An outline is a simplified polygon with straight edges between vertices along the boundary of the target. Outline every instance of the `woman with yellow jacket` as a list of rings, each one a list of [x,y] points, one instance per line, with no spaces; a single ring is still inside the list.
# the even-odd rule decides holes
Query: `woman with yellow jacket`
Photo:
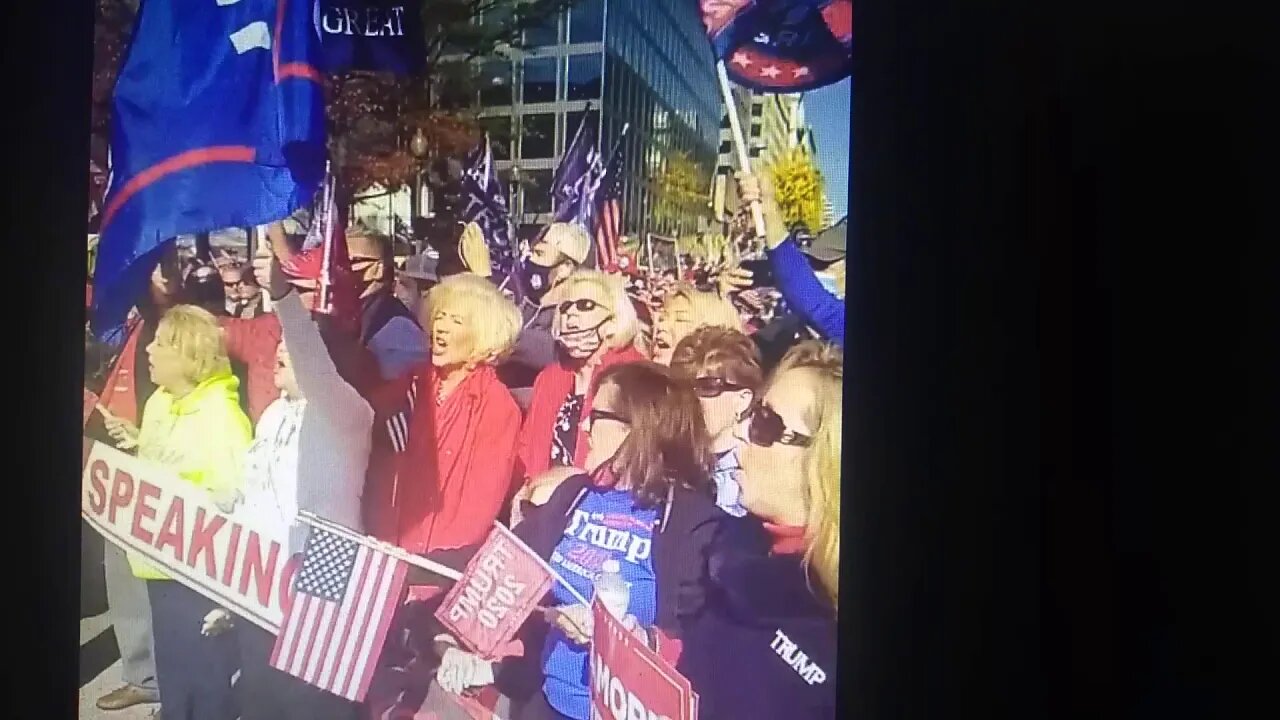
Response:
[[[229,512],[239,491],[244,454],[252,439],[251,423],[239,405],[238,381],[232,372],[221,330],[213,315],[195,306],[181,305],[170,309],[161,319],[153,342],[146,347],[151,377],[159,389],[147,400],[139,429],[117,419],[108,429],[124,447],[136,442],[139,458],[171,469],[184,480],[208,491],[214,503]],[[156,567],[135,556],[129,556],[135,575],[147,580],[152,616],[156,664],[163,716],[168,720],[235,720],[238,714],[232,690],[232,677],[237,668],[238,650],[234,634],[203,637],[205,619],[218,605],[173,580]]]

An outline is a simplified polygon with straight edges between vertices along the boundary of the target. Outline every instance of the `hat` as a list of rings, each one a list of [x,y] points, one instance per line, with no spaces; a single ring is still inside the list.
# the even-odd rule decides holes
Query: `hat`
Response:
[[[585,230],[573,223],[553,223],[548,228],[543,240],[577,264],[582,265],[586,260],[590,252],[591,240]]]
[[[847,216],[821,232],[807,245],[802,247],[802,251],[810,257],[820,262],[827,263],[835,262],[844,258],[846,253],[846,244]]]
[[[439,282],[439,278],[437,268],[439,261],[438,257],[432,257],[423,253],[408,258],[401,274],[415,280],[431,282]]]

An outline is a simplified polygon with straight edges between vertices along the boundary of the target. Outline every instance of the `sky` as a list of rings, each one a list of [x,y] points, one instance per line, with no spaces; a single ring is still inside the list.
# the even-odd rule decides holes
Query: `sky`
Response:
[[[834,219],[838,219],[847,214],[848,201],[849,133],[851,80],[846,78],[840,82],[808,93],[804,96],[805,118],[813,130],[818,154],[818,164],[827,184],[827,191],[833,207]]]

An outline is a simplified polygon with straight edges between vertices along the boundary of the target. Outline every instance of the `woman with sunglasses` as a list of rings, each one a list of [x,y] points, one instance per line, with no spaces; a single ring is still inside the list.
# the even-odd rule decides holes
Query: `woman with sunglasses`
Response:
[[[688,382],[699,399],[715,459],[714,477],[717,493],[717,505],[731,515],[741,517],[748,513],[741,503],[739,450],[742,444],[735,433],[739,418],[747,411],[763,381],[759,352],[753,341],[742,332],[716,327],[703,327],[681,340],[672,354],[670,365],[673,376]]]
[[[661,653],[674,644],[662,640],[678,636],[682,620],[698,611],[705,582],[705,555],[727,518],[710,500],[709,455],[700,407],[691,390],[660,365],[644,362],[617,365],[601,372],[595,384],[595,404],[585,420],[589,448],[584,464],[585,471],[561,483],[545,504],[531,509],[514,531],[584,598],[592,595],[593,583],[606,561],[617,561],[624,579],[630,583],[630,597],[624,621]],[[587,657],[592,623],[591,610],[577,603],[569,591],[557,584],[545,600],[551,625],[536,613],[520,633],[525,655],[504,660],[498,668],[452,646],[446,635],[435,639],[447,646],[437,677],[441,689],[451,692],[494,682],[516,709],[511,720],[586,720],[589,716]]]
[[[616,364],[645,360],[635,346],[638,330],[637,316],[619,277],[592,270],[576,270],[544,297],[543,304],[554,308],[553,331],[557,345],[557,361],[541,370],[534,382],[526,415],[520,431],[515,479],[523,486],[528,479],[556,466],[582,467],[587,451],[582,423],[593,407],[593,380],[602,371]]]
[[[742,447],[741,502],[760,522],[772,547],[761,553],[742,534],[716,543],[708,562],[711,581],[702,610],[684,626],[683,651],[677,666],[700,695],[700,717],[704,720],[727,718],[835,718],[842,407],[842,358],[839,349],[812,341],[796,346],[783,360],[762,396],[750,406],[737,427]]]

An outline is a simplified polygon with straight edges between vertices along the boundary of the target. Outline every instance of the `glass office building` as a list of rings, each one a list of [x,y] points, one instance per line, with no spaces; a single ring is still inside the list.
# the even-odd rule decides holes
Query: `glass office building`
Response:
[[[677,227],[654,218],[655,184],[672,152],[686,152],[699,169],[698,182],[710,192],[720,141],[721,104],[711,51],[705,36],[696,4],[685,0],[581,0],[575,6],[525,35],[524,48],[477,62],[481,73],[477,98],[464,98],[479,103],[481,125],[490,135],[500,175],[513,186],[512,207],[526,235],[550,219],[553,208],[549,188],[552,174],[581,121],[595,125],[602,153],[607,154],[619,140],[624,124],[630,127],[622,142],[626,173],[622,201],[624,234],[641,237],[647,232],[669,235],[699,231],[708,217],[685,218]],[[481,23],[503,23],[504,17],[485,17]]]

